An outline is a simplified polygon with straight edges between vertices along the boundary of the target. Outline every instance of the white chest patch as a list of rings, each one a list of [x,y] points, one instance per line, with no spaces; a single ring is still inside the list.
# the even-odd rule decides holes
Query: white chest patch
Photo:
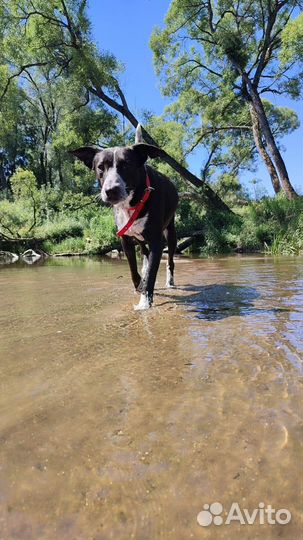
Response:
[[[128,211],[130,207],[129,203],[132,198],[132,192],[127,199],[121,203],[119,203],[114,206],[115,218],[116,224],[119,231],[126,225],[130,218],[132,213]],[[142,235],[148,216],[148,213],[144,217],[136,219],[136,220],[132,225],[126,232],[125,235],[131,236],[136,238],[139,240],[143,241],[144,239]]]

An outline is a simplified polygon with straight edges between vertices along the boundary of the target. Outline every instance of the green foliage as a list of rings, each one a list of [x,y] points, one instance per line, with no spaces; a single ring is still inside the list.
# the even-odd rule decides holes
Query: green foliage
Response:
[[[268,100],[264,99],[263,102],[264,107],[270,122],[273,133],[280,139],[281,135],[288,134],[299,128],[300,124],[298,117],[295,111],[287,107],[279,107],[275,106]]]
[[[234,250],[238,243],[238,239],[242,224],[241,219],[237,214],[223,215],[219,212],[208,213],[202,208],[200,204],[191,200],[181,198],[176,217],[176,225],[178,236],[186,236],[190,235],[192,231],[201,231],[201,239],[196,241],[191,249],[194,252],[199,252],[205,255],[216,254],[224,252],[230,252]]]
[[[88,250],[92,253],[97,253],[101,250],[110,245],[117,240],[116,229],[112,210],[108,208],[101,208],[98,212],[90,221],[85,231]]]
[[[275,255],[279,254],[288,255],[298,255],[303,254],[303,216],[301,215],[298,219],[296,226],[290,226],[288,230],[284,233],[281,233],[275,236],[273,241],[271,245],[268,249],[269,253]]]
[[[246,252],[265,252],[273,254],[303,254],[303,198],[290,201],[280,194],[277,198],[265,198],[257,202],[251,202],[245,207],[234,207],[236,214],[228,216],[217,213],[208,214],[199,212],[190,201],[182,201],[177,221],[177,230],[183,234],[190,230],[191,224],[194,223],[194,229],[203,231],[203,241],[194,245],[194,249],[205,255],[216,254],[238,250]]]
[[[205,235],[204,243],[200,248],[200,252],[205,255],[233,252],[238,244],[238,239],[242,224],[241,220],[237,214],[224,217],[219,213],[213,213],[206,216],[205,223],[205,229],[204,227]]]
[[[265,4],[260,0],[253,2],[242,0],[235,4],[232,0],[218,0],[197,3],[193,0],[173,0],[166,15],[164,27],[155,29],[150,42],[154,55],[154,63],[162,84],[162,93],[177,100],[166,109],[165,119],[182,122],[186,133],[184,143],[186,154],[198,148],[203,159],[201,165],[201,175],[207,180],[216,179],[218,174],[231,174],[238,177],[242,169],[254,170],[258,146],[253,135],[249,95],[251,91],[248,79],[260,96],[283,92],[295,97],[299,95],[303,77],[297,65],[291,63],[297,41],[301,41],[301,18],[295,24],[289,19],[295,6],[299,5],[298,1],[276,3],[274,11],[271,1]],[[299,126],[297,115],[288,109],[278,107],[264,99],[265,112],[277,144],[283,136]],[[284,49],[288,46],[289,58],[284,54],[283,61],[279,61],[277,52],[281,49],[281,41],[277,38],[284,28]]]
[[[217,179],[214,184],[215,190],[220,196],[230,207],[237,206],[239,200],[247,200],[247,195],[244,191],[237,175],[229,173],[222,173]]]
[[[245,209],[243,217],[243,225],[239,237],[239,244],[246,250],[265,250],[275,253],[299,253],[302,249],[302,243],[301,238],[303,219],[303,198],[290,201],[281,195],[274,199],[270,198],[266,198],[258,202],[252,203]]]
[[[90,208],[90,216],[86,211],[80,210],[76,212],[77,219],[71,217],[67,219],[64,215],[58,215],[56,222],[47,224],[40,230],[41,235],[51,239],[43,243],[45,250],[49,253],[62,253],[66,252],[73,253],[77,253],[82,252],[88,254],[98,254],[105,248],[111,245],[118,240],[116,234],[116,229],[113,217],[113,213],[111,209],[94,206]]]
[[[11,176],[10,181],[12,192],[14,196],[15,200],[24,199],[32,199],[36,197],[38,193],[37,186],[37,182],[35,176],[32,171],[22,169],[18,167],[14,174]]]
[[[149,132],[156,141],[159,146],[164,149],[167,153],[173,157],[180,163],[186,166],[186,162],[184,158],[184,141],[186,137],[184,126],[182,124],[175,121],[165,121],[163,118],[149,115],[146,112],[145,117],[145,124]],[[184,188],[184,183],[181,183],[179,175],[166,163],[160,160],[153,160],[152,165],[163,174],[166,175],[175,182],[180,189]]]
[[[264,198],[259,201],[247,202],[247,206],[240,207],[238,199],[241,193],[237,179],[224,174],[218,181],[217,189],[233,203],[235,214],[228,215],[217,212],[207,213],[201,204],[190,199],[181,197],[176,217],[176,225],[179,236],[188,236],[193,231],[202,231],[202,240],[196,241],[193,249],[206,255],[233,251],[237,249],[245,251],[265,251],[273,253],[301,253],[303,233],[303,198],[291,201],[282,196],[271,198]],[[0,200],[0,231],[7,236],[14,236],[44,238],[43,249],[49,253],[76,253],[99,254],[108,246],[118,244],[112,209],[98,206],[92,198],[78,193],[67,192],[62,195],[54,188],[43,188],[38,189],[36,213],[38,217],[38,224],[33,224],[33,210],[27,198],[19,198],[13,201]],[[24,172],[17,174],[18,180]]]
[[[190,200],[181,198],[177,211],[176,216],[176,226],[178,234],[184,236],[188,235],[191,231],[204,229],[205,219],[206,213],[204,209],[198,204]]]
[[[33,219],[32,212],[27,203],[27,201],[21,200],[14,202],[5,199],[0,201],[0,233],[6,234],[10,237],[21,237],[26,235],[33,223]]]
[[[92,194],[92,184],[89,171],[79,164],[74,165],[74,160],[68,153],[69,149],[87,144],[112,142],[118,135],[118,122],[116,116],[108,111],[99,100],[97,108],[95,98],[87,89],[92,70],[100,85],[105,82],[110,86],[114,74],[119,70],[118,62],[111,54],[98,52],[90,37],[90,27],[85,8],[86,2],[67,0],[63,3],[52,0],[46,3],[42,0],[35,0],[34,5],[28,0],[5,0],[5,16],[0,27],[0,120],[2,127],[0,135],[0,150],[3,154],[3,175],[9,188],[11,175],[18,166],[31,170],[37,179],[38,186],[48,185]]]
[[[93,175],[87,168],[68,153],[70,149],[88,144],[115,145],[122,142],[118,120],[88,88],[94,82],[115,92],[114,78],[121,68],[114,56],[109,53],[99,51],[91,40],[90,25],[86,12],[86,3],[81,0],[68,0],[64,2],[36,0],[6,0],[0,7],[0,93],[0,186],[1,191],[0,212],[0,233],[12,237],[43,237],[54,247],[57,242],[60,250],[76,250],[85,248],[97,250],[112,237],[112,228],[107,217],[101,212],[101,226],[104,221],[104,239],[98,221],[100,210],[93,200],[95,189]],[[85,236],[91,236],[91,240],[86,241]]]
[[[72,217],[67,217],[63,214],[58,214],[54,222],[46,222],[35,230],[35,235],[46,239],[50,238],[54,241],[60,241],[68,237],[75,237],[83,235],[83,225],[76,219]]]
[[[58,243],[49,240],[44,242],[42,246],[44,251],[49,254],[75,253],[86,253],[86,243],[84,239],[80,237],[74,237],[76,238],[70,237],[72,238],[67,238]]]
[[[302,64],[303,60],[303,13],[301,13],[296,19],[290,20],[283,30],[282,35],[282,48],[280,53],[280,57],[283,65],[287,65],[288,62],[296,61]]]

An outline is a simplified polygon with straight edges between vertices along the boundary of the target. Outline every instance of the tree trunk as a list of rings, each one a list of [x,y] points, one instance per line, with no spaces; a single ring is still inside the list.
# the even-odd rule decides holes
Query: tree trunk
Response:
[[[53,187],[52,171],[52,167],[51,164],[48,163],[47,169],[48,171],[48,176],[47,174],[48,179],[48,183],[50,187]]]
[[[246,100],[250,99],[257,118],[259,126],[266,143],[267,148],[269,150],[277,172],[281,186],[289,200],[294,199],[298,196],[290,182],[285,164],[280,152],[277,146],[267,118],[265,110],[257,88],[250,79],[247,73],[244,72],[238,62],[230,55],[227,56],[236,70],[242,78],[243,86],[245,89],[244,96]]]
[[[1,161],[0,164],[0,192],[8,187],[8,185],[4,171],[3,163]]]
[[[64,181],[62,169],[62,163],[60,151],[58,153],[58,172],[59,176],[60,188],[62,189],[64,185]]]
[[[252,122],[252,126],[254,139],[257,149],[263,160],[268,170],[275,193],[277,194],[280,192],[281,188],[280,182],[274,165],[272,161],[263,144],[258,118],[254,108],[251,102],[249,102],[249,108]]]
[[[248,76],[246,74],[245,81],[252,101],[252,105],[255,111],[263,135],[276,167],[277,173],[278,173],[281,185],[286,194],[287,198],[291,200],[298,196],[290,182],[285,164],[283,159],[277,146],[268,121],[263,105],[262,101],[257,90],[253,86]]]
[[[47,171],[46,171],[44,151],[42,151],[39,156],[40,166],[40,175],[39,173],[38,183],[39,187],[40,187],[47,184]]]

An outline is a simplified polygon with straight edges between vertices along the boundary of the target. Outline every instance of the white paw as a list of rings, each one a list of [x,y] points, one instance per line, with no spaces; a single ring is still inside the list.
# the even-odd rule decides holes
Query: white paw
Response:
[[[173,288],[171,289],[175,288],[174,280],[173,279],[169,281],[167,281],[165,286],[167,287],[165,288]]]
[[[151,301],[147,294],[145,293],[143,294],[142,292],[139,303],[136,305],[134,305],[134,309],[137,310],[145,310],[150,308],[151,306]]]

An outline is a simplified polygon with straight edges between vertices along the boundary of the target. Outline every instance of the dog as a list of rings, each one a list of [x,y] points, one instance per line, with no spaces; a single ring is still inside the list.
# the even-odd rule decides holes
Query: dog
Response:
[[[165,237],[168,247],[167,277],[166,284],[168,288],[174,287],[174,258],[177,242],[175,226],[175,214],[178,203],[178,193],[173,183],[165,176],[145,163],[148,158],[162,157],[163,151],[158,147],[141,142],[137,142],[140,138],[140,126],[136,133],[136,142],[133,146],[108,148],[82,147],[70,152],[79,159],[88,167],[94,171],[101,190],[101,200],[113,206],[118,234],[121,238],[123,250],[128,261],[135,290],[141,293],[140,301],[134,308],[138,310],[144,310],[152,307],[155,282],[163,250]],[[138,271],[135,248],[135,243],[139,243],[143,257],[142,279]]]

